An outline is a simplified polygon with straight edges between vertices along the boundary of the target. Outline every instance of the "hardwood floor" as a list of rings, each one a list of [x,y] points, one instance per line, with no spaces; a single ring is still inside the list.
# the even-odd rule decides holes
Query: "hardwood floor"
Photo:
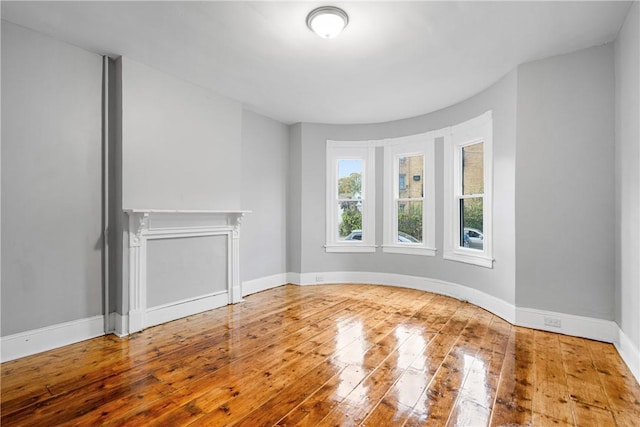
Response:
[[[228,306],[152,328],[124,339],[109,335],[2,364],[1,426],[105,425],[220,426],[304,425],[437,426],[531,425],[640,426],[640,388],[612,345],[513,326],[478,307],[443,296],[408,289],[360,285],[335,285],[300,287],[289,285],[249,296],[243,304]]]

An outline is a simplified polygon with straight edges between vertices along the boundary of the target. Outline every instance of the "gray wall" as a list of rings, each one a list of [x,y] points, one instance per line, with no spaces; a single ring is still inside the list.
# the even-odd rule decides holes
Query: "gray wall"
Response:
[[[292,182],[301,181],[301,208],[298,213],[301,223],[300,252],[300,272],[354,271],[395,273],[439,279],[469,286],[513,303],[515,296],[515,225],[514,202],[516,115],[516,73],[512,72],[483,92],[454,106],[431,114],[409,119],[373,125],[338,125],[302,124],[300,131],[301,167],[299,174],[292,168]],[[494,256],[496,261],[493,269],[442,260],[443,222],[442,200],[443,170],[443,150],[442,141],[436,143],[436,245],[440,250],[435,257],[392,254],[384,254],[379,250],[374,254],[325,253],[325,156],[326,140],[372,140],[416,134],[457,124],[480,115],[488,110],[493,110],[494,130]],[[378,173],[376,188],[376,244],[382,244],[382,175]],[[382,151],[377,149],[377,170],[382,171]],[[291,139],[292,149],[298,141]],[[295,260],[290,265],[296,267]]]
[[[244,281],[287,272],[286,266],[287,248],[287,203],[288,151],[288,129],[286,125],[255,113],[245,110],[242,117],[242,164],[240,172],[235,178],[242,181],[242,209],[253,211],[243,219],[241,230],[240,251],[240,280]]]
[[[517,286],[516,303],[520,306],[613,320],[614,237],[614,95],[613,46],[609,44],[522,65],[518,69],[516,208],[516,278]]]
[[[175,209],[214,209],[227,210],[240,208],[241,187],[239,174],[241,170],[241,106],[238,102],[122,57],[122,138],[123,208]]]
[[[615,99],[616,118],[615,183],[616,190],[615,197],[616,230],[615,234],[616,274],[615,280],[616,288],[615,298],[616,320],[622,330],[638,349],[640,346],[640,159],[640,131],[639,127],[640,105],[640,4],[635,1],[628,15],[615,46],[615,64],[616,76]]]
[[[101,253],[101,101],[102,67],[101,57],[2,20],[2,213],[2,289],[2,336],[102,314]]]

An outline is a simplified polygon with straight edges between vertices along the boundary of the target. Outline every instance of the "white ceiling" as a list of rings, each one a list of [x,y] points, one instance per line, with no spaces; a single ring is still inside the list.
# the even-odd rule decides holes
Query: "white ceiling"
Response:
[[[240,101],[248,108],[284,122],[369,123],[412,117],[448,106],[476,94],[522,63],[613,41],[631,4],[624,2],[423,2],[419,1],[405,2],[171,2],[1,2],[2,18],[98,53],[127,57]],[[315,7],[329,4],[343,8],[351,18],[347,28],[337,39],[321,39],[306,28],[305,17]]]

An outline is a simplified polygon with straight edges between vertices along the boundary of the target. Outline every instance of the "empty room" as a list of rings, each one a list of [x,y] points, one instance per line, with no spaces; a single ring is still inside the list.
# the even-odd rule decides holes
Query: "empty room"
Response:
[[[4,426],[118,425],[199,426],[640,426],[640,1],[410,1],[406,2],[226,1],[1,1],[1,146],[0,423]]]

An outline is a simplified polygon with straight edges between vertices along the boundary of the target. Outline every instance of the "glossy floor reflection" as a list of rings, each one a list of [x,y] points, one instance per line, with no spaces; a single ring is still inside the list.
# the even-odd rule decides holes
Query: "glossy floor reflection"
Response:
[[[516,327],[477,307],[443,296],[400,288],[359,285],[336,285],[301,287],[288,285],[250,296],[244,303],[214,310],[145,330],[126,339],[107,336],[2,364],[2,425],[112,425],[211,426],[234,425],[406,426],[565,425],[596,426],[639,426],[640,414],[640,388],[612,345]]]

